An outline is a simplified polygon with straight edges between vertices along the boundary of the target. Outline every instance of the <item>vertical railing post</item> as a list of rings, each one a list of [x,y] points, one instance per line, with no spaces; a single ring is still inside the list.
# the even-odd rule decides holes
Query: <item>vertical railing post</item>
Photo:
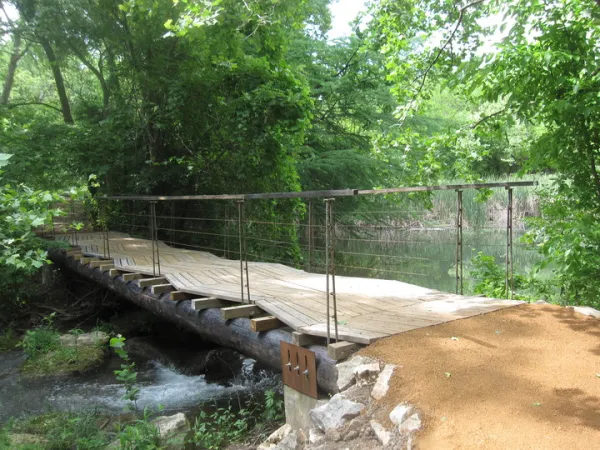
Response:
[[[507,216],[507,238],[506,261],[506,287],[505,285],[507,299],[508,298],[514,299],[514,279],[513,256],[513,188],[507,188],[508,195]],[[510,298],[509,295],[509,288],[510,290]]]
[[[156,207],[157,201],[150,201],[150,227],[152,246],[152,256],[153,274],[154,276],[161,275],[160,261],[160,257],[158,241],[158,233],[156,213]]]
[[[326,238],[326,297],[327,323],[327,344],[329,345],[331,341],[331,315],[330,313],[331,305],[330,296],[333,301],[333,313],[335,336],[336,342],[338,338],[337,299],[336,297],[335,276],[335,217],[333,211],[333,203],[334,199],[325,199],[326,213],[326,222],[325,226]],[[331,278],[331,291],[330,288],[330,276]]]
[[[72,229],[72,233],[73,239],[72,237],[73,244],[72,242],[73,247],[78,245],[78,238],[76,226],[74,222],[75,220],[75,211],[74,200],[71,196],[70,203],[70,225],[69,225]]]
[[[169,235],[170,241],[170,246],[172,247],[174,243],[174,227],[175,207],[175,202],[171,200],[171,204],[170,231]]]
[[[456,237],[456,259],[455,263],[456,277],[456,294],[463,295],[463,190],[456,190],[457,194],[457,209],[456,228],[457,232]]]
[[[309,200],[308,207],[308,263],[307,272],[311,272],[313,266],[312,261],[313,263],[313,245],[314,247],[313,238],[313,204],[312,200]]]
[[[110,249],[109,232],[108,225],[107,206],[106,201],[102,201],[100,210],[101,218],[101,223],[103,234],[103,254],[106,259],[110,258]]]
[[[238,232],[239,242],[240,264],[241,299],[243,304],[245,296],[244,289],[245,287],[249,304],[251,302],[250,294],[249,277],[247,255],[247,244],[246,240],[244,211],[245,201],[243,200],[237,200],[238,208]],[[244,272],[245,274],[245,282],[244,279]]]

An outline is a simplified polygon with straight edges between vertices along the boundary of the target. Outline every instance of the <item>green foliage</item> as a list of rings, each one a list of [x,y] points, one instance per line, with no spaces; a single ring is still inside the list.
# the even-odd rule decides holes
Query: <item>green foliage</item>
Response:
[[[18,337],[16,336],[14,331],[12,328],[8,328],[8,329],[0,334],[0,352],[8,351],[14,349],[20,341]]]
[[[144,414],[142,418],[136,420],[133,424],[129,424],[123,427],[118,427],[118,437],[121,448],[135,450],[151,450],[164,448],[160,446],[160,436],[157,427],[150,422],[150,416],[148,411],[144,409]]]
[[[135,371],[135,362],[130,362],[130,358],[125,349],[125,344],[126,338],[120,335],[119,335],[110,339],[110,346],[124,362],[129,362],[129,364],[122,364],[120,369],[114,371],[117,379],[125,384],[125,394],[122,399],[132,402],[134,408],[137,410],[137,401],[139,398],[140,389],[137,385],[137,371]]]
[[[252,399],[248,401],[244,408],[236,410],[231,406],[218,408],[212,413],[202,411],[194,424],[192,443],[206,449],[219,449],[230,443],[240,442],[248,439],[250,434],[263,438],[283,421],[283,402],[274,391],[268,390],[262,402]]]
[[[36,359],[58,348],[60,334],[53,328],[53,321],[55,313],[52,314],[43,318],[43,324],[35,329],[27,331],[20,345],[26,354],[31,359]]]
[[[7,437],[9,432],[14,433],[25,433],[40,436],[47,441],[43,448],[50,450],[56,450],[68,448],[75,448],[85,450],[99,449],[103,448],[108,444],[105,433],[100,430],[99,423],[104,418],[94,411],[77,413],[55,412],[33,417],[17,420],[2,429]],[[32,446],[36,449],[41,447]]]

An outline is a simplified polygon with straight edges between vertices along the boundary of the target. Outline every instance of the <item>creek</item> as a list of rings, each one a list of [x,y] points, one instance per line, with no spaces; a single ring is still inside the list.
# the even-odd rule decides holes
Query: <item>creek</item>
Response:
[[[280,375],[235,351],[216,347],[201,341],[197,336],[181,332],[174,337],[172,327],[164,326],[165,335],[156,334],[131,338],[127,343],[127,351],[137,367],[139,392],[138,408],[164,409],[162,414],[186,413],[191,419],[201,410],[208,410],[231,403],[235,406],[252,396],[269,389],[280,390]],[[118,415],[123,413],[128,403],[122,399],[124,392],[123,384],[116,380],[114,370],[119,369],[122,361],[113,353],[102,366],[86,374],[58,378],[54,377],[28,378],[21,376],[19,369],[26,358],[22,351],[11,351],[0,355],[0,423],[6,422],[9,418],[27,415],[37,415],[53,411],[76,411],[93,409],[103,413]]]

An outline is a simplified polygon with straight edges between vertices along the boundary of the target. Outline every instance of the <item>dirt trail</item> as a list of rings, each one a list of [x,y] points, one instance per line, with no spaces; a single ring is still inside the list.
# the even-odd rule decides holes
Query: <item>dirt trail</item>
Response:
[[[572,309],[549,305],[523,305],[496,312],[405,333],[384,339],[367,348],[362,354],[400,365],[392,379],[388,396],[383,400],[382,417],[400,402],[407,401],[417,406],[425,415],[425,428],[418,437],[419,448],[440,450],[451,449],[600,449],[600,321],[575,313]]]

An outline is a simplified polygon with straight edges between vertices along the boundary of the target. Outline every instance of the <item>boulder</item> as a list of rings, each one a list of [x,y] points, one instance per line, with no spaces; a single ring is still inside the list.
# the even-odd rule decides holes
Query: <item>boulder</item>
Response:
[[[348,420],[355,418],[362,412],[365,407],[363,404],[358,403],[348,400],[340,394],[335,394],[327,404],[312,409],[309,413],[309,417],[316,427],[325,432],[342,428]]]
[[[421,420],[417,412],[412,415],[401,424],[399,428],[400,434],[405,435],[409,434],[420,429],[422,424]]]
[[[360,366],[372,363],[373,361],[367,358],[360,356],[356,356],[351,359],[343,363],[337,364],[338,376],[337,385],[339,392],[343,392],[351,386],[356,382],[356,375],[355,370]]]
[[[370,422],[372,430],[377,438],[383,446],[387,446],[391,439],[391,435],[381,424],[374,420],[371,420]]]
[[[402,403],[395,407],[390,414],[389,417],[392,423],[396,425],[401,425],[409,416],[413,412],[413,408],[410,404],[406,403]]]
[[[396,366],[392,364],[387,364],[384,368],[379,375],[371,394],[376,400],[383,398],[387,394],[389,387],[389,383],[394,371]]]
[[[108,334],[100,331],[96,331],[92,332],[79,335],[67,334],[60,336],[59,340],[61,345],[65,347],[75,347],[97,345],[101,345],[103,346],[108,344],[110,338]]]
[[[573,306],[569,308],[571,308],[576,312],[584,315],[593,317],[597,319],[600,319],[600,311],[597,310],[590,307],[584,306]]]
[[[356,383],[360,385],[369,384],[374,382],[377,378],[380,372],[380,367],[378,362],[371,362],[373,363],[363,364],[355,368],[354,372]]]
[[[151,422],[157,429],[160,436],[160,440],[163,445],[167,445],[173,448],[179,448],[178,445],[183,445],[185,442],[185,437],[191,429],[190,425],[186,417],[183,413],[179,413],[172,416],[161,416],[156,418]]]

